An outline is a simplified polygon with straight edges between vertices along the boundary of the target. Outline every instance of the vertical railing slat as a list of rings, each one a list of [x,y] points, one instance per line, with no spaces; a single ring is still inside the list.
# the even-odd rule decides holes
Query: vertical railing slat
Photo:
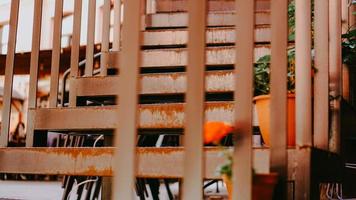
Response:
[[[236,134],[235,138],[238,139],[235,143],[233,159],[233,199],[237,199],[252,200],[252,108],[253,86],[254,36],[254,1],[236,0],[236,45],[235,82],[235,91],[234,95],[235,99],[235,106]]]
[[[118,88],[119,92],[118,104],[120,105],[118,111],[118,121],[120,122],[115,133],[115,144],[116,148],[115,163],[114,191],[113,199],[133,199],[133,193],[134,179],[136,170],[135,159],[136,153],[135,149],[137,130],[138,83],[139,73],[139,68],[141,65],[141,55],[140,51],[141,43],[141,34],[140,30],[141,26],[141,1],[136,1],[128,0],[124,2],[125,10],[130,12],[124,12],[124,16],[122,48],[122,56],[119,61],[120,65],[120,76]]]
[[[331,122],[330,133],[329,149],[334,152],[339,152],[340,148],[340,117],[341,83],[341,71],[342,67],[341,52],[341,34],[342,30],[341,17],[341,2],[337,1],[329,0],[329,15],[330,19],[329,24],[329,31],[330,35],[329,42],[329,66],[330,88],[330,96],[334,99],[331,103]]]
[[[30,64],[30,73],[29,90],[28,109],[32,109],[36,108],[37,98],[37,94],[38,72],[39,57],[40,47],[41,34],[42,14],[42,0],[35,0],[34,9],[33,33],[32,38],[31,59]],[[28,118],[27,122],[26,141],[26,145],[30,147],[31,146],[33,146],[33,131],[31,127],[33,126],[32,121],[31,123],[30,118]]]
[[[80,49],[80,39],[81,25],[82,5],[82,0],[76,0],[74,5],[73,24],[73,30],[71,47],[70,74],[70,79],[75,79],[78,75],[78,69]],[[74,86],[73,84],[70,84],[69,102],[69,106],[74,107],[72,106],[76,106],[76,95],[75,91]]]
[[[102,32],[102,36],[101,53],[102,51],[101,60],[100,75],[105,76],[107,73],[108,64],[109,59],[108,54],[109,50],[110,28],[110,13],[111,1],[109,0],[104,0],[103,11],[103,17]]]
[[[271,171],[277,172],[282,182],[281,194],[279,194],[279,198],[283,199],[287,198],[286,194],[287,168],[287,67],[288,61],[287,57],[288,39],[288,1],[282,0],[271,0],[271,27],[272,31],[271,38],[271,86],[270,119],[270,132],[271,156],[270,154]]]
[[[86,76],[92,76],[93,74],[94,48],[95,36],[95,28],[96,8],[96,0],[91,0],[89,1],[88,14],[88,24],[87,37],[86,56],[85,72],[84,72]]]
[[[62,28],[63,6],[63,0],[56,0],[55,3],[55,14],[53,24],[53,40],[51,66],[51,73],[50,88],[49,103],[49,107],[52,108],[57,107],[58,92],[59,78],[60,61],[61,45],[61,34]]]
[[[113,36],[113,51],[118,51],[120,50],[121,34],[121,0],[115,0],[114,9],[114,19]]]
[[[204,104],[205,92],[205,41],[206,19],[206,0],[188,0],[188,12],[189,16],[188,37],[188,54],[187,77],[187,86],[185,114],[186,121],[185,124],[184,144],[185,150],[184,171],[183,184],[183,199],[203,199],[203,191],[202,193],[203,183],[204,166],[203,143]],[[195,164],[191,164],[193,160]]]
[[[314,5],[314,41],[315,57],[314,66],[318,71],[314,75],[314,146],[318,148],[326,150],[328,149],[329,120],[329,42],[329,5],[328,1],[322,0],[315,0]]]
[[[5,67],[5,77],[4,88],[3,101],[2,116],[1,129],[0,142],[0,146],[3,147],[7,146],[8,142],[8,137],[10,126],[11,103],[12,95],[13,80],[14,68],[14,63],[16,46],[16,42],[18,23],[19,8],[20,0],[12,0],[11,3],[10,19],[9,26],[9,32],[7,52]]]
[[[296,39],[295,43],[296,49],[296,113],[296,142],[297,146],[312,146],[312,108],[311,75],[311,7],[311,0],[297,0],[296,3]]]

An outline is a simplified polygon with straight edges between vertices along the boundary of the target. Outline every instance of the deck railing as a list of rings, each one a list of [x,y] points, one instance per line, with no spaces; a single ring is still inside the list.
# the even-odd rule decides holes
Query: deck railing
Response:
[[[63,0],[55,0],[55,8],[51,71],[51,83],[49,99],[49,110],[37,110],[36,101],[41,32],[42,0],[35,0],[30,71],[29,114],[27,132],[27,145],[28,149],[1,149],[4,161],[12,162],[9,152],[17,152],[15,159],[26,153],[47,161],[39,166],[17,166],[9,164],[0,164],[1,171],[37,173],[54,173],[89,175],[90,163],[106,162],[102,168],[96,168],[94,174],[101,175],[113,175],[109,169],[114,171],[113,199],[131,199],[135,176],[145,174],[152,177],[156,171],[149,173],[140,167],[153,155],[158,163],[160,157],[169,161],[156,149],[151,149],[147,152],[136,148],[136,138],[139,126],[139,106],[140,76],[142,35],[147,5],[154,5],[151,1],[147,4],[142,0],[123,0],[124,14],[121,33],[121,0],[104,1],[100,76],[106,77],[109,63],[119,69],[119,78],[115,80],[114,92],[118,96],[117,105],[111,110],[101,110],[113,119],[101,119],[87,110],[76,109],[76,90],[74,82],[81,76],[78,68],[80,43],[82,0],[74,0],[73,29],[71,48],[70,73],[69,108],[58,107],[59,72],[61,47],[61,28],[63,13]],[[296,145],[295,150],[311,147],[316,147],[324,150],[338,152],[340,148],[340,121],[341,69],[341,8],[343,1],[327,0],[314,0],[314,18],[311,14],[311,0],[296,0],[296,7]],[[171,177],[176,175],[183,178],[182,199],[203,199],[202,185],[207,173],[205,168],[210,150],[203,147],[203,132],[205,101],[205,75],[206,51],[207,2],[203,0],[187,0],[189,21],[188,25],[187,90],[185,97],[184,150],[167,154],[173,158],[180,158],[175,175],[165,173],[171,170],[161,170],[159,176]],[[263,155],[254,153],[252,146],[253,70],[254,66],[255,24],[255,1],[235,0],[235,49],[236,59],[234,65],[234,124],[237,129],[233,157],[233,199],[252,200],[253,155]],[[283,182],[288,179],[287,121],[287,85],[287,63],[288,35],[288,0],[271,0],[270,13],[271,35],[271,122],[270,171],[277,172]],[[88,130],[88,123],[96,123],[115,129],[115,155],[112,162],[113,149],[98,150],[96,155],[93,149],[39,149],[43,154],[37,154],[33,146],[35,140],[41,137],[35,135],[34,130],[62,129],[60,123],[53,125],[47,122],[53,114],[60,121],[71,115],[68,119],[74,119],[73,124],[67,123],[68,127],[83,127]],[[9,37],[6,64],[0,144],[3,148],[7,146],[9,130],[11,97],[13,85],[16,39],[20,0],[11,0],[11,8]],[[85,70],[84,75],[89,77],[93,76],[94,33],[95,27],[95,0],[90,0],[89,9]],[[309,169],[304,169],[304,184],[295,186],[297,191],[297,199],[309,198],[310,173]],[[49,162],[55,159],[87,160],[80,165],[70,163],[58,168],[57,172],[51,171]],[[112,51],[109,44],[110,12],[112,1],[114,12],[114,37]],[[75,118],[84,115],[88,115],[88,122],[76,124]],[[313,62],[317,71],[312,82],[311,71]],[[329,95],[335,97],[330,108]],[[81,156],[73,157],[77,152],[82,152]],[[99,125],[92,128],[97,130]]]

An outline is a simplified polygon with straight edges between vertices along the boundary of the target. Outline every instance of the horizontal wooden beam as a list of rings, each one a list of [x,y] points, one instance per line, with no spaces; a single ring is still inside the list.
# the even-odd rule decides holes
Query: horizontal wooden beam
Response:
[[[143,62],[142,67],[168,67],[185,66],[187,59],[186,48],[178,48],[176,49],[166,49],[144,50],[143,53]],[[233,65],[235,53],[234,55],[233,47],[211,47],[207,48],[207,65]],[[16,60],[14,69],[16,74],[28,74],[30,69],[23,66],[30,66],[30,53],[19,53],[15,55],[15,60]],[[51,50],[41,50],[39,58],[39,72],[40,76],[50,73],[51,57]],[[70,48],[64,48],[61,55],[60,68],[60,74],[70,67]],[[255,50],[255,59],[256,61],[261,57],[265,55],[270,54],[270,45],[256,45]],[[0,75],[4,74],[6,55],[0,55]],[[80,47],[80,56],[79,60],[85,60],[85,47]],[[168,59],[160,59],[163,57]]]
[[[147,27],[154,28],[158,28],[187,27],[188,23],[188,14],[184,12],[178,12],[174,13],[159,13],[148,15],[146,19],[146,23]],[[207,17],[207,26],[235,26],[235,12],[228,11],[226,12],[210,12]],[[266,25],[270,24],[270,11],[256,11],[256,25]]]
[[[5,173],[47,174],[57,175],[58,174],[72,175],[93,176],[112,176],[113,172],[113,160],[115,148],[109,147],[103,148],[0,148],[0,172]],[[137,148],[138,162],[138,177],[163,178],[181,178],[183,174],[184,149],[181,147],[176,148]],[[205,173],[205,178],[220,178],[216,172],[218,166],[225,162],[225,158],[221,156],[222,151],[216,148],[205,148],[205,155],[206,159],[205,164],[206,168]],[[257,173],[269,173],[269,151],[266,149],[257,149],[253,151],[255,156],[254,163],[255,169]]]
[[[156,12],[183,12],[187,11],[187,0],[173,0],[175,1],[169,0],[156,0]],[[231,11],[235,9],[234,5],[235,1],[233,0],[209,0],[208,3],[208,7],[209,11]],[[256,10],[269,10],[270,8],[270,0],[257,0],[255,4],[256,4]]]
[[[145,50],[143,54],[143,60],[142,67],[166,67],[187,66],[187,53],[186,49],[182,48],[177,48],[175,49],[169,49],[149,50]],[[206,49],[206,64],[215,66],[220,65],[230,65],[234,64],[235,60],[235,52],[234,47],[210,47]],[[255,62],[260,58],[266,55],[270,54],[270,45],[257,45],[255,48]]]
[[[44,108],[30,109],[29,112],[30,118],[35,130],[50,130],[54,131],[83,130],[96,130],[113,129],[118,123],[115,106],[102,106],[100,107],[93,106],[89,107],[61,108]],[[155,104],[139,105],[139,127],[145,129],[170,128],[184,128],[184,103],[173,103],[171,104]],[[233,103],[228,101],[223,102],[212,102],[206,103],[205,115],[207,121],[223,121],[231,123],[233,122]]]
[[[180,45],[186,45],[188,40],[188,35],[186,29],[168,29],[164,30],[149,30],[144,32],[144,41],[143,45],[148,46],[162,46],[167,45],[165,46]],[[224,27],[222,28],[208,28],[206,35],[206,44],[231,44],[235,42],[235,29],[231,27]],[[271,31],[269,25],[260,25],[255,27],[255,43],[265,43],[270,42],[271,38],[270,37]]]
[[[59,148],[32,147],[28,148],[0,148],[0,172],[5,173],[44,174],[58,175],[56,174],[71,175],[94,176],[112,176],[113,170],[113,159],[115,148],[111,147],[89,148],[91,147],[71,148]],[[311,148],[301,148],[297,149],[288,149],[288,180],[299,180],[303,178],[304,170],[313,167],[313,177],[318,180],[326,181],[329,180],[337,181],[341,174],[336,170],[343,166],[340,158],[335,154]],[[181,178],[183,174],[184,147],[161,148],[137,147],[138,163],[138,176],[143,177],[160,178],[164,177]],[[225,158],[221,155],[224,150],[214,147],[204,147],[206,162],[205,178],[220,178],[216,172],[216,168],[224,162]],[[266,148],[255,148],[253,151],[253,158],[254,168],[256,173],[269,173],[269,162],[270,150]],[[317,158],[311,167],[304,165],[312,159]],[[320,166],[330,166],[328,167],[320,168]]]
[[[142,74],[140,78],[140,84],[141,94],[180,94],[186,92],[186,74],[182,72],[178,73],[169,73],[147,74]],[[99,76],[95,77],[83,77],[75,79],[70,83],[76,85],[73,87],[77,96],[106,96],[115,95],[117,88],[115,84],[119,78],[118,76],[112,76],[104,77]],[[229,70],[227,71],[212,71],[206,72],[206,91],[211,93],[218,92],[233,92],[233,72]]]

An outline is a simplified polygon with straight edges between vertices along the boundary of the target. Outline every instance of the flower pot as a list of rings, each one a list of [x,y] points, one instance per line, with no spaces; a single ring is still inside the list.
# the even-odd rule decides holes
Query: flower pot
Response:
[[[273,196],[274,188],[278,181],[278,176],[275,172],[270,174],[258,174],[254,175],[253,180],[252,196],[253,200],[272,200]],[[222,178],[226,186],[228,193],[229,200],[232,200],[232,182],[227,176],[223,175]]]
[[[257,113],[259,125],[262,137],[266,145],[269,146],[270,144],[270,95],[261,95],[254,98],[254,101],[256,105],[257,109]],[[295,146],[295,95],[293,94],[288,94],[287,105],[287,139],[287,145],[290,146]]]

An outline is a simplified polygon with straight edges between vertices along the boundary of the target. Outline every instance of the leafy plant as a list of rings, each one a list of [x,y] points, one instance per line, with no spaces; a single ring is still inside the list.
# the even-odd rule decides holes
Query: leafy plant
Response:
[[[255,75],[254,84],[254,95],[256,96],[261,95],[265,95],[270,93],[270,65],[271,55],[267,55],[260,58],[255,65],[254,71]],[[287,80],[287,88],[289,93],[295,93],[295,48],[293,45],[288,51],[288,57]],[[288,5],[288,22],[289,30],[288,41],[294,41],[295,39],[295,0],[291,0]],[[313,20],[314,14],[314,1],[312,0],[312,4],[311,8],[312,18]],[[315,72],[317,71],[313,66],[312,70]],[[313,22],[312,25],[313,28]],[[313,32],[312,35],[313,38]]]
[[[267,55],[260,58],[255,65],[254,71],[255,75],[254,80],[254,95],[256,96],[261,95],[265,95],[270,93],[270,65],[271,55]],[[288,51],[288,59],[287,80],[287,88],[289,93],[294,93],[295,91],[295,49],[293,48],[289,50]]]
[[[356,29],[352,28],[351,27],[347,33],[342,35],[342,40],[343,38],[342,45],[342,55],[343,63],[344,63],[350,66],[351,65],[355,65],[356,61]]]
[[[288,19],[289,33],[288,40],[290,41],[294,41],[295,39],[295,2],[294,0],[292,1],[288,4]]]

